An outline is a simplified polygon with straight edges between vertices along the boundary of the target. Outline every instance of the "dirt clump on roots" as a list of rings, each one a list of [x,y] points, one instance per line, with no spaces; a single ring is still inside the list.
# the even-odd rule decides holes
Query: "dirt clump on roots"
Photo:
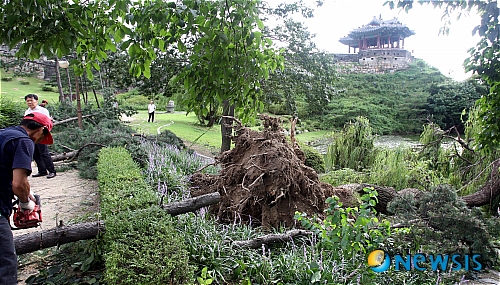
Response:
[[[218,217],[221,222],[228,222],[241,221],[266,227],[291,227],[295,225],[294,216],[296,211],[306,213],[310,216],[317,214],[321,215],[324,211],[326,198],[332,195],[334,191],[331,185],[321,182],[315,170],[305,165],[305,155],[297,145],[289,142],[282,129],[280,119],[262,115],[264,130],[260,132],[240,126],[235,126],[234,148],[221,154],[215,161],[221,166],[221,172],[217,175],[197,173],[191,179],[192,192],[193,196],[216,192],[221,193],[221,202],[211,207],[210,212]]]

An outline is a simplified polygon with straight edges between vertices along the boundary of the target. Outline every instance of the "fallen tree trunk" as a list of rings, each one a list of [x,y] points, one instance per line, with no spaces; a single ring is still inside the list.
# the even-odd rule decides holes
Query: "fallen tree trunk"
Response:
[[[211,205],[220,202],[220,194],[217,192],[208,194],[189,199],[184,200],[179,202],[167,204],[162,207],[166,212],[173,216],[189,212],[192,212],[205,206]]]
[[[499,172],[500,162],[499,158],[492,163],[492,169],[490,173],[489,179],[477,192],[461,197],[468,207],[477,207],[490,204],[494,199],[500,195],[500,176]],[[410,188],[397,191],[391,187],[386,187],[368,184],[349,184],[338,186],[339,187],[346,188],[361,195],[363,194],[363,189],[367,187],[372,187],[378,192],[378,202],[374,209],[381,213],[388,214],[387,209],[387,205],[398,195],[407,194],[409,193],[417,197],[421,191],[417,189]]]
[[[29,253],[38,250],[81,240],[85,240],[94,238],[101,232],[105,231],[105,226],[104,221],[94,222],[84,223],[67,226],[63,226],[43,231],[30,233],[14,237],[15,248],[18,255]],[[165,205],[162,208],[169,214],[173,216],[194,211],[201,208],[220,202],[220,194],[216,192],[184,200],[185,201],[176,202]]]
[[[85,147],[90,146],[95,146],[106,147],[105,145],[96,143],[89,143],[84,145],[77,150],[69,152],[56,155],[52,156],[51,157],[53,161],[53,162],[60,161],[77,158],[79,154]]]
[[[27,234],[14,237],[16,252],[19,255],[36,251],[42,249],[60,245],[80,240],[85,240],[95,238],[99,232],[104,230],[104,221],[97,221],[99,222],[84,223],[67,226],[58,227],[51,229],[38,232],[29,233]]]
[[[51,157],[53,162],[61,161],[73,158],[74,157],[77,155],[78,151],[70,151],[72,152],[63,153],[52,156]]]
[[[65,123],[73,121],[78,120],[78,117],[73,117],[71,118],[65,119],[60,121],[56,121],[53,123],[53,127],[54,126]],[[82,118],[92,117],[93,116],[97,115],[97,113],[93,114],[90,114],[82,116]]]
[[[500,193],[500,184],[499,173],[500,159],[496,159],[492,164],[492,170],[490,174],[489,179],[480,189],[480,190],[476,192],[463,197],[462,198],[466,203],[468,207],[477,206],[481,206],[490,204]]]
[[[293,237],[298,236],[308,236],[314,233],[310,231],[302,230],[294,229],[296,230],[290,230],[283,234],[271,234],[259,237],[251,240],[241,241],[233,241],[233,245],[241,247],[256,249],[260,247],[265,244],[269,244],[279,242],[287,242],[293,240]]]

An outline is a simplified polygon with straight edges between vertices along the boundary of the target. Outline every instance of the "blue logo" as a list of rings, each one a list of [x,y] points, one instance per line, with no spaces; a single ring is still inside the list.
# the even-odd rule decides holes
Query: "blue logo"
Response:
[[[374,250],[369,254],[368,259],[368,264],[374,272],[382,272],[386,271],[389,267],[391,262],[391,260],[388,254],[387,254],[382,250]]]
[[[394,262],[394,269],[397,271],[404,270],[409,271],[414,269],[421,271],[430,270],[435,271],[439,270],[443,271],[447,270],[450,266],[452,271],[461,270],[472,270],[479,271],[484,267],[479,261],[482,255],[478,254],[469,255],[457,254],[435,254],[427,256],[419,253],[420,254],[401,256],[403,255],[394,255],[392,259]],[[371,252],[368,256],[368,264],[373,272],[378,272],[376,273],[387,271],[391,264],[391,257],[382,250],[378,249]]]

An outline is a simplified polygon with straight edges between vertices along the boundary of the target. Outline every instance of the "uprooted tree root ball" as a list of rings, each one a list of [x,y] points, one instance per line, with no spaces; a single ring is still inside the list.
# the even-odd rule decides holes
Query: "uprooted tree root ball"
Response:
[[[218,175],[212,175],[197,173],[192,177],[191,184],[194,196],[218,191],[221,195],[221,202],[217,205],[213,205],[210,209],[211,213],[217,216],[221,222],[230,222],[239,221],[248,222],[254,225],[262,225],[266,227],[294,226],[294,213],[298,211],[311,215],[323,213],[326,198],[334,194],[334,190],[331,185],[320,182],[317,173],[311,168],[304,164],[305,157],[300,148],[289,143],[281,127],[279,118],[260,116],[264,126],[262,133],[237,125],[234,138],[235,147],[216,158],[216,163],[220,164],[221,170]],[[343,200],[343,195],[338,195]]]

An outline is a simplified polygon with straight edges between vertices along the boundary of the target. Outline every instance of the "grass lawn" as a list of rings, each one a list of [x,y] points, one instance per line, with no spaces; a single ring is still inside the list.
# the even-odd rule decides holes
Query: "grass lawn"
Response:
[[[52,87],[54,91],[53,92],[47,91],[43,91],[42,89],[48,82],[44,80],[39,79],[36,77],[13,77],[13,81],[5,81],[1,80],[1,78],[8,77],[12,77],[14,73],[6,72],[0,68],[0,94],[0,98],[4,98],[9,99],[15,102],[24,102],[24,96],[31,93],[38,95],[40,104],[43,99],[46,99],[50,104],[54,104],[59,102],[59,95],[57,87]],[[88,98],[90,102],[95,102],[95,99],[92,93],[89,94]],[[101,103],[103,99],[102,95],[98,94],[98,98]],[[24,81],[29,82],[28,86],[20,83]],[[75,94],[75,90],[73,89],[73,95]],[[80,95],[83,97],[83,94]]]
[[[54,92],[42,91],[42,87],[48,82],[42,80],[35,77],[14,77],[12,81],[6,81],[0,80],[0,97],[10,99],[15,102],[24,102],[24,96],[30,93],[37,94],[40,102],[44,99],[48,100],[49,104],[58,102],[59,96],[58,92],[56,87],[52,88],[56,91]],[[0,78],[12,77],[13,73],[6,72],[2,69],[0,69]],[[22,80],[30,83],[27,85],[21,84]]]
[[[213,152],[219,152],[221,145],[221,134],[220,125],[215,125],[211,128],[200,125],[197,118],[193,113],[186,116],[185,112],[168,113],[164,112],[155,112],[155,123],[147,123],[148,116],[147,111],[139,111],[139,113],[134,115],[129,124],[139,133],[152,135],[167,129],[171,131],[186,142],[188,147],[197,145],[204,148],[208,149]],[[332,131],[317,131],[300,134],[295,137],[301,142],[306,143],[327,137]]]
[[[147,111],[139,111],[139,113],[134,115],[129,124],[132,127],[140,133],[153,135],[166,129],[171,131],[186,142],[187,142],[186,146],[190,148],[190,143],[215,151],[220,150],[221,142],[221,134],[220,125],[215,125],[211,128],[208,128],[199,124],[197,118],[193,113],[186,116],[185,112],[168,113],[164,112],[155,112],[155,123],[147,123],[148,116]]]
[[[312,142],[329,137],[331,135],[332,131],[328,130],[320,130],[318,131],[313,131],[296,135],[297,140],[303,143],[307,143]]]

